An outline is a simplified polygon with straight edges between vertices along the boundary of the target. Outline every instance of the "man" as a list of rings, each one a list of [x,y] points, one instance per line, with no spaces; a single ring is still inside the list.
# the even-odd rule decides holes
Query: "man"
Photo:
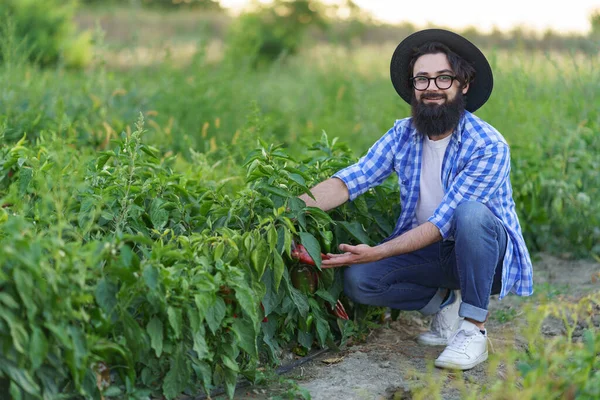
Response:
[[[525,296],[532,294],[532,265],[521,231],[512,196],[509,147],[498,131],[472,113],[486,102],[492,92],[493,78],[490,66],[479,49],[460,35],[441,29],[429,29],[412,34],[398,45],[391,62],[391,80],[397,92],[412,108],[412,117],[399,120],[358,162],[311,189],[316,201],[305,195],[301,197],[308,205],[328,210],[353,199],[384,180],[393,172],[397,174],[400,187],[401,213],[392,236],[377,246],[341,244],[342,254],[330,254],[331,259],[322,261],[325,267],[351,266],[344,271],[344,292],[354,302],[403,310],[418,310],[425,315],[434,314],[430,330],[419,336],[419,342],[428,345],[447,345],[435,362],[437,367],[467,370],[487,359],[487,333],[484,326],[490,295],[499,293],[501,299],[510,292]]]

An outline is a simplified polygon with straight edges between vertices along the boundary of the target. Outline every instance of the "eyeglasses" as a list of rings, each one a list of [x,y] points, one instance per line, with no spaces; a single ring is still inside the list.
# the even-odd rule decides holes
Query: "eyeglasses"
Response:
[[[452,85],[454,80],[457,79],[455,76],[447,75],[438,75],[440,76],[430,78],[425,76],[418,76],[410,78],[411,81],[414,88],[419,91],[424,91],[428,89],[430,85],[431,80],[434,80],[436,85],[440,90],[444,90],[449,89]]]

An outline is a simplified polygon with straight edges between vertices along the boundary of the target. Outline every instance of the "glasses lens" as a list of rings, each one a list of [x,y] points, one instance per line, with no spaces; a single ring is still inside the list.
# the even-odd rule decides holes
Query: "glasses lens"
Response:
[[[454,77],[447,75],[440,75],[436,77],[436,84],[439,89],[448,89],[452,85]]]
[[[413,80],[413,85],[415,89],[420,90],[426,90],[429,84],[429,79],[426,77],[414,77]]]

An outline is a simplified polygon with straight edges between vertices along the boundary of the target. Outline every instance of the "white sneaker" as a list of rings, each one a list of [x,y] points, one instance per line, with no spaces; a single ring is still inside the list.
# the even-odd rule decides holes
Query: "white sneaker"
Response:
[[[464,370],[470,369],[484,361],[488,358],[487,343],[488,340],[487,335],[482,334],[478,327],[470,321],[463,320],[458,329],[451,338],[448,345],[435,362],[435,366],[442,368]]]
[[[460,318],[458,314],[461,302],[461,297],[459,289],[454,291],[455,298],[454,302],[444,307],[434,315],[431,323],[430,330],[419,335],[418,340],[419,344],[435,346],[447,345],[449,339],[458,327],[458,325],[462,319]]]

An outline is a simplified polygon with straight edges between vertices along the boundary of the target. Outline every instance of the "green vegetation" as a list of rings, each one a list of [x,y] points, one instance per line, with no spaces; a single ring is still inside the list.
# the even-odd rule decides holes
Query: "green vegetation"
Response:
[[[295,196],[353,161],[410,109],[394,93],[386,73],[392,48],[386,46],[351,49],[333,46],[296,47],[297,56],[280,57],[256,69],[256,52],[239,52],[214,60],[205,41],[185,64],[171,54],[162,63],[118,69],[100,34],[95,39],[97,55],[88,69],[67,69],[63,63],[31,63],[28,56],[36,46],[23,41],[16,26],[0,39],[3,56],[0,69],[0,237],[0,396],[18,399],[71,397],[140,399],[159,394],[168,398],[225,387],[231,397],[238,378],[261,381],[260,369],[277,365],[283,352],[343,344],[350,336],[362,334],[370,320],[344,321],[330,311],[340,299],[350,316],[380,313],[355,307],[342,295],[341,271],[318,271],[318,253],[345,241],[375,243],[391,232],[398,211],[397,188],[393,180],[329,214],[305,207]],[[496,74],[495,93],[478,114],[498,128],[512,145],[512,181],[519,214],[530,249],[590,258],[600,256],[600,204],[594,201],[600,194],[600,137],[598,55],[488,51]],[[565,391],[572,389],[535,378],[544,370],[556,374],[555,364],[565,366],[556,382],[568,382],[572,373],[585,369],[590,382],[574,380],[584,397],[598,389],[597,364],[588,363],[590,352],[598,347],[598,336],[586,332],[584,346],[574,345],[569,338],[553,345],[557,356],[538,351],[518,359],[523,367],[515,371],[514,381]],[[295,288],[290,273],[298,263],[291,256],[292,241],[302,243],[317,262],[318,283],[314,291]]]
[[[21,56],[27,57],[32,61],[42,66],[53,65],[60,62],[69,67],[82,68],[90,62],[92,52],[89,33],[77,33],[73,18],[75,11],[75,1],[49,0],[45,1],[33,0],[4,0],[0,5],[0,19],[3,23],[0,33],[3,38],[3,43],[0,49],[0,62],[15,62],[7,58],[16,55],[10,52],[18,48],[22,52]],[[12,40],[15,44],[7,45],[8,40]]]
[[[524,320],[520,325],[519,333],[523,335],[524,343],[516,348],[507,348],[492,354],[489,361],[488,376],[498,376],[489,385],[477,386],[463,378],[462,373],[447,373],[445,379],[434,380],[430,374],[414,376],[421,381],[413,388],[414,400],[441,398],[440,394],[444,385],[458,389],[461,399],[472,400],[483,398],[493,400],[516,399],[596,399],[600,394],[600,340],[597,315],[600,308],[600,292],[585,297],[576,303],[562,303],[548,302],[536,307],[527,307]],[[542,325],[548,318],[555,319],[566,334],[552,337],[546,337],[540,334]]]

